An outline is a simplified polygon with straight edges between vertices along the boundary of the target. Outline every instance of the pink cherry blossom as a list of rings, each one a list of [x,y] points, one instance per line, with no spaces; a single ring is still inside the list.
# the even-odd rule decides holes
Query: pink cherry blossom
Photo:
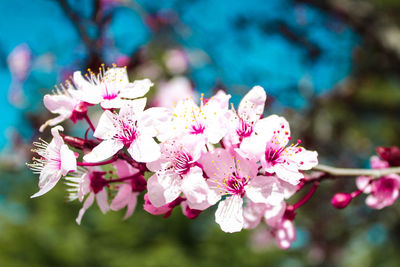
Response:
[[[240,103],[237,111],[233,110],[231,112],[230,125],[230,130],[225,138],[229,139],[232,144],[236,144],[241,143],[243,139],[251,136],[254,130],[254,126],[261,117],[263,113],[266,99],[266,94],[263,88],[259,86],[255,86],[244,96]]]
[[[39,173],[39,192],[38,192],[30,197],[32,198],[40,196],[51,190],[57,183],[61,177],[66,175],[70,172],[76,170],[77,166],[75,155],[64,142],[58,131],[63,131],[62,126],[55,126],[51,131],[53,138],[49,144],[43,140],[33,143],[37,147],[34,151],[42,158],[37,159],[31,164],[27,164],[35,173]]]
[[[282,249],[286,249],[290,248],[291,244],[296,240],[296,229],[294,225],[293,221],[292,221],[288,219],[283,219],[271,232],[275,239],[278,246]]]
[[[31,50],[27,44],[20,44],[13,49],[9,55],[7,59],[8,66],[11,74],[12,74],[13,78],[15,78],[19,81],[24,81],[28,75],[29,74],[29,70],[31,66],[32,56]]]
[[[187,205],[192,209],[203,210],[216,203],[218,200],[213,192],[209,188],[203,176],[203,171],[196,165],[196,161],[200,158],[200,150],[193,143],[187,142],[186,147],[183,141],[171,140],[161,143],[161,156],[156,162],[146,163],[149,170],[156,173],[148,179],[148,196],[150,200],[155,207],[159,207],[171,202],[177,198],[182,194],[187,201]]]
[[[381,177],[377,179],[367,176],[363,176],[357,177],[356,182],[358,189],[369,195],[366,199],[366,204],[370,207],[376,209],[381,209],[388,206],[392,205],[397,199],[399,195],[400,183],[400,176],[396,174],[390,174]],[[375,169],[385,168],[389,167],[389,163],[385,161],[376,156],[372,156],[370,160],[371,167]]]
[[[271,115],[269,117],[259,120],[254,129],[254,133],[243,141],[238,152],[244,156],[250,158],[254,158],[260,161],[262,166],[267,173],[275,173],[281,179],[295,185],[299,183],[300,179],[304,177],[303,173],[299,170],[309,170],[318,164],[317,156],[317,152],[313,151],[309,151],[299,145],[300,141],[295,145],[286,146],[291,139],[289,125],[287,121],[282,117]]]
[[[118,191],[116,195],[112,201],[110,208],[115,211],[127,207],[127,210],[124,219],[126,219],[130,217],[134,211],[137,202],[137,198],[140,193],[146,189],[146,180],[142,176],[138,176],[133,179],[131,179],[118,185],[117,184]],[[119,160],[114,163],[114,165],[116,168],[118,176],[122,178],[123,177],[128,177],[136,174],[140,171],[134,168],[129,164],[125,161]]]
[[[220,91],[208,100],[201,98],[201,102],[200,106],[196,105],[194,101],[190,98],[178,102],[173,110],[173,115],[171,123],[167,125],[162,135],[157,137],[162,141],[183,136],[191,135],[198,138],[197,144],[202,147],[207,143],[216,144],[224,137],[227,131],[228,119],[229,115],[228,111],[228,107],[230,96],[221,91]]]
[[[155,96],[153,101],[153,105],[161,107],[166,107],[171,108],[179,102],[179,101],[190,98],[195,97],[195,92],[188,78],[181,76],[177,76],[166,82],[159,83],[157,92]]]
[[[274,204],[279,203],[283,200],[284,196],[283,190],[280,186],[278,180],[271,176],[269,177],[257,175],[258,167],[255,161],[248,160],[243,158],[239,155],[232,155],[224,149],[218,148],[213,151],[206,154],[201,158],[200,162],[203,166],[205,171],[209,178],[207,182],[211,188],[221,197],[224,195],[225,199],[219,203],[216,213],[216,222],[220,225],[222,230],[226,232],[238,232],[244,227],[243,206],[243,197],[245,196],[251,201],[258,203],[263,203]]]
[[[66,177],[67,182],[66,184],[71,187],[68,190],[70,194],[69,197],[70,202],[78,198],[80,202],[83,202],[83,206],[80,210],[77,218],[76,219],[77,224],[81,224],[82,217],[85,213],[93,204],[95,199],[102,213],[106,213],[110,208],[108,202],[107,192],[105,188],[108,184],[107,180],[103,178],[106,173],[96,167],[88,170],[82,168],[74,175]],[[83,201],[86,195],[87,196],[84,202]]]
[[[56,86],[56,91],[52,94],[45,94],[43,101],[45,106],[51,113],[58,114],[58,116],[45,122],[38,131],[43,132],[48,125],[53,126],[58,124],[70,118],[74,123],[79,119],[83,119],[86,114],[87,110],[87,105],[83,102],[77,99],[73,95],[76,88],[68,81],[65,88],[61,83],[60,87]]]
[[[400,176],[396,174],[390,174],[381,177],[377,179],[367,176],[363,176],[357,177],[356,183],[359,190],[363,191],[365,194],[369,194],[365,201],[368,206],[374,209],[381,209],[391,205],[395,202],[399,195],[400,183]],[[371,167],[374,169],[381,169],[388,168],[389,164],[387,161],[383,160],[377,156],[372,156],[370,160]]]
[[[84,156],[84,160],[88,162],[98,162],[106,159],[114,155],[125,146],[134,160],[138,162],[150,162],[159,158],[160,154],[160,149],[153,137],[158,133],[154,126],[162,117],[168,113],[164,108],[150,108],[143,112],[146,102],[146,98],[141,98],[130,102],[121,107],[119,114],[106,110],[101,117],[95,131],[94,136],[103,140],[99,145],[94,148],[90,153]]]
[[[86,80],[79,71],[75,72],[73,76],[73,80],[78,90],[73,91],[74,97],[82,101],[92,104],[100,104],[104,109],[121,108],[125,102],[130,101],[129,99],[139,98],[145,95],[153,84],[149,79],[139,80],[132,83],[129,82],[127,72],[125,68],[116,68],[116,67],[105,70],[103,65],[103,69],[100,68],[100,73],[96,75],[92,72],[86,75]]]

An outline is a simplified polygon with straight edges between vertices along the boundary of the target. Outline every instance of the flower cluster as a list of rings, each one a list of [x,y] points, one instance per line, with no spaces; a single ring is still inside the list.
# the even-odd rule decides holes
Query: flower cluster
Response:
[[[292,142],[289,124],[285,118],[275,115],[263,117],[266,94],[263,88],[256,86],[245,95],[236,109],[229,104],[230,96],[221,90],[208,99],[201,96],[199,104],[192,98],[186,98],[165,107],[146,108],[146,94],[153,84],[147,79],[130,82],[125,68],[103,68],[96,74],[90,71],[84,76],[79,72],[75,72],[72,80],[52,94],[44,96],[44,104],[49,111],[58,115],[41,126],[41,132],[48,126],[54,126],[51,130],[54,139],[49,143],[43,141],[34,144],[39,148],[33,151],[41,155],[29,166],[40,174],[39,184],[40,190],[31,197],[41,196],[54,187],[62,176],[69,187],[69,199],[84,202],[76,220],[79,225],[85,212],[95,201],[103,213],[126,208],[125,218],[131,217],[139,197],[144,197],[144,209],[151,214],[168,217],[176,206],[181,206],[184,215],[191,219],[196,218],[203,211],[214,205],[218,205],[215,214],[215,220],[224,232],[236,232],[255,227],[263,220],[269,226],[270,232],[281,248],[288,248],[296,237],[294,225],[295,210],[305,202],[289,205],[286,200],[303,187],[304,170],[309,170],[317,165],[317,152],[307,150],[301,146],[301,141]],[[89,128],[84,139],[61,134],[63,128],[56,125],[67,119],[88,121]],[[96,110],[96,105],[100,105],[102,114],[96,123],[92,123],[88,113]],[[93,138],[87,138],[90,128],[93,132]]]

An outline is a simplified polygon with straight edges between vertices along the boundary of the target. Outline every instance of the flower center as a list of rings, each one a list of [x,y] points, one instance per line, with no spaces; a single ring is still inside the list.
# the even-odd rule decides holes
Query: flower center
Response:
[[[241,139],[251,136],[251,135],[253,131],[253,126],[244,121],[241,117],[240,120],[239,125],[236,131],[237,134],[240,138]]]
[[[96,172],[92,172],[89,177],[90,181],[90,187],[92,191],[96,194],[102,190],[103,190],[104,186],[108,185],[108,181],[102,177],[107,173],[105,172],[98,172],[94,171]]]
[[[195,124],[191,125],[191,128],[189,133],[191,134],[195,134],[195,135],[199,134],[203,134],[205,129],[205,126],[202,124],[196,121]]]
[[[233,174],[227,178],[224,179],[222,183],[225,189],[227,194],[234,195],[239,195],[242,197],[244,196],[245,192],[245,187],[248,183],[248,179],[244,177],[240,177],[235,174]]]
[[[115,139],[119,140],[121,142],[126,146],[130,146],[136,139],[138,135],[138,133],[134,124],[132,121],[127,121],[129,122],[120,121],[121,124],[119,132],[116,134]]]
[[[187,153],[183,151],[179,151],[175,153],[174,158],[172,162],[172,164],[174,168],[176,173],[180,175],[183,175],[188,173],[193,163],[193,159],[190,154]]]

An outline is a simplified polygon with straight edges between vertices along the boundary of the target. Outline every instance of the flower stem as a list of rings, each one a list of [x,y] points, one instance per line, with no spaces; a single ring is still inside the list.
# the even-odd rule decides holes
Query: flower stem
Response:
[[[313,168],[313,170],[321,171],[329,174],[335,176],[366,176],[379,177],[390,174],[400,173],[400,167],[395,167],[380,169],[362,169],[342,168],[338,168],[321,164],[320,164]]]
[[[86,113],[84,117],[85,119],[89,125],[93,132],[94,133],[95,132],[95,128],[88,115]]]
[[[313,185],[309,191],[304,197],[294,204],[292,206],[294,211],[295,210],[299,208],[303,205],[312,197],[316,190],[319,184],[319,183],[317,180]]]

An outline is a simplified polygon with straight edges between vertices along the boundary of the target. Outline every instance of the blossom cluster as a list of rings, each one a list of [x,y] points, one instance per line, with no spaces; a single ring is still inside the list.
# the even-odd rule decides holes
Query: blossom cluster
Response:
[[[307,150],[301,146],[301,141],[292,142],[289,124],[285,118],[277,115],[263,116],[267,94],[261,86],[255,86],[245,95],[236,110],[229,102],[231,96],[220,89],[214,96],[206,99],[202,95],[198,104],[193,98],[185,98],[165,107],[146,107],[147,100],[145,96],[154,84],[148,79],[129,81],[126,69],[115,67],[106,69],[102,67],[97,75],[90,70],[85,76],[78,71],[73,74],[72,80],[61,86],[52,94],[44,95],[44,106],[57,116],[44,123],[40,131],[51,125],[53,140],[49,143],[39,139],[34,150],[40,157],[28,166],[39,174],[39,191],[31,197],[37,197],[47,193],[63,178],[68,187],[69,200],[79,200],[83,205],[76,220],[79,225],[84,214],[95,201],[102,212],[126,209],[125,219],[131,216],[139,198],[144,198],[144,209],[151,214],[168,217],[174,208],[180,206],[184,215],[193,220],[203,211],[217,204],[215,220],[222,230],[229,233],[254,228],[263,220],[269,227],[270,231],[280,248],[288,248],[296,237],[294,223],[295,211],[301,204],[288,205],[287,200],[303,186],[304,170],[310,170],[318,164],[317,152]],[[83,138],[69,136],[61,133],[64,127],[57,125],[66,120],[86,120],[89,126]],[[96,110],[96,105],[100,105],[102,114],[94,124],[89,117],[89,112]],[[93,138],[88,138],[89,130],[93,131]]]

